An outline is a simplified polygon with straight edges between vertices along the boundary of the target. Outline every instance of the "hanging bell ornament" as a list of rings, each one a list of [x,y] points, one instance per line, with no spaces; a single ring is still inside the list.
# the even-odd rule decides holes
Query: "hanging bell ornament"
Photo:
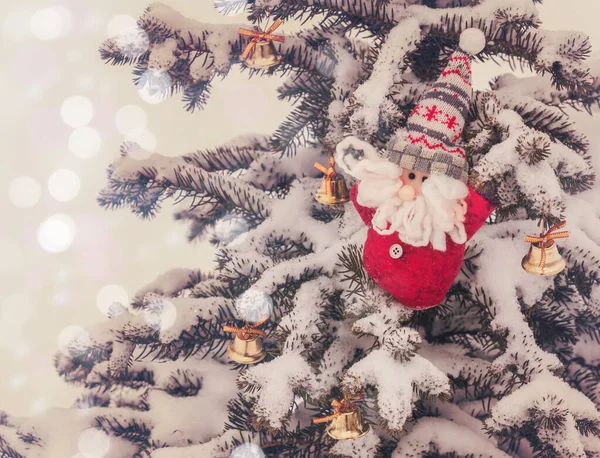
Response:
[[[363,422],[360,410],[355,405],[352,410],[347,412],[343,412],[332,420],[326,431],[329,436],[337,440],[343,440],[356,439],[362,437],[368,433],[370,429],[369,425]]]
[[[566,267],[566,263],[558,251],[555,241],[556,239],[569,237],[569,231],[559,231],[566,226],[566,221],[562,221],[543,232],[538,236],[534,236],[526,235],[525,241],[531,243],[530,249],[527,255],[522,259],[522,266],[525,271],[531,274],[545,276],[552,276],[558,274]],[[543,231],[547,226],[547,219],[550,209],[549,202],[541,215],[540,225]]]
[[[250,337],[249,339],[241,339],[237,334],[227,350],[227,353],[230,359],[240,364],[244,364],[248,365],[257,363],[263,360],[266,355],[266,353],[263,347],[261,338],[257,336]]]
[[[246,364],[246,365],[258,363],[264,359],[266,355],[262,342],[262,338],[266,337],[266,333],[256,328],[268,320],[268,316],[251,325],[247,323],[244,328],[239,328],[232,326],[224,326],[223,331],[234,333],[235,337],[233,341],[227,349],[227,353],[230,359],[240,364]]]
[[[325,175],[320,188],[315,195],[315,199],[322,204],[331,205],[343,204],[349,201],[349,193],[344,179],[342,175],[336,173],[334,166],[336,165],[333,157],[329,157],[329,168],[319,163],[315,163],[313,166]]]
[[[362,437],[368,433],[370,429],[369,425],[363,421],[360,410],[355,403],[364,399],[364,395],[350,391],[343,386],[342,388],[343,396],[343,400],[332,400],[331,405],[334,409],[334,413],[327,416],[313,419],[314,424],[330,422],[326,431],[329,436],[337,440],[341,440],[356,439]],[[358,389],[360,391],[360,386],[357,379]]]
[[[543,249],[539,243],[532,243],[528,253],[522,260],[522,266],[525,271],[531,274],[545,276],[552,276],[558,274],[566,267],[566,263],[559,253],[555,243],[551,241],[552,245],[544,247]],[[542,263],[543,250],[545,250],[545,262]]]
[[[278,18],[265,32],[239,28],[238,33],[243,36],[252,37],[252,39],[241,54],[242,59],[247,67],[262,69],[266,69],[278,64],[281,62],[282,57],[278,54],[273,42],[276,41],[281,43],[285,41],[285,36],[275,35],[272,33],[284,22]]]
[[[279,64],[281,60],[281,56],[277,54],[275,47],[271,41],[259,41],[244,60],[244,62],[247,67],[261,69],[267,69],[275,65]]]

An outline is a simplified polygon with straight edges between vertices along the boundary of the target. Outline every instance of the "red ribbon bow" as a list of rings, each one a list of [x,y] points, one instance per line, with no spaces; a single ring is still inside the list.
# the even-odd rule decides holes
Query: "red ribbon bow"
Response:
[[[257,336],[266,337],[266,333],[262,330],[256,329],[267,321],[269,320],[269,316],[265,316],[258,321],[251,325],[248,323],[242,328],[231,326],[224,326],[223,329],[224,332],[228,332],[236,334],[237,337],[242,340],[249,340],[253,336]]]
[[[336,175],[335,167],[335,161],[333,157],[329,157],[328,161],[329,163],[329,168],[317,162],[314,165],[315,168],[325,175],[324,179],[325,179],[326,192],[329,196],[333,195],[332,177]]]
[[[357,408],[354,403],[360,401],[364,399],[364,395],[360,395],[352,396],[344,394],[344,398],[341,400],[336,400],[334,399],[331,403],[331,405],[334,409],[334,413],[325,417],[313,418],[313,423],[318,424],[330,421],[342,414],[353,411]]]
[[[541,250],[541,258],[539,266],[544,269],[546,262],[546,249],[549,248],[554,244],[554,240],[560,238],[565,238],[569,237],[569,231],[565,231],[555,232],[561,229],[566,226],[566,221],[562,221],[549,229],[544,233],[539,236],[534,236],[526,235],[525,240],[527,242],[534,243],[538,243]]]
[[[255,48],[258,42],[262,40],[275,41],[283,43],[285,41],[285,37],[280,35],[274,35],[273,32],[284,22],[280,19],[277,19],[265,32],[258,30],[259,31],[242,28],[238,28],[238,33],[243,36],[253,37],[244,50],[241,56],[245,59]]]

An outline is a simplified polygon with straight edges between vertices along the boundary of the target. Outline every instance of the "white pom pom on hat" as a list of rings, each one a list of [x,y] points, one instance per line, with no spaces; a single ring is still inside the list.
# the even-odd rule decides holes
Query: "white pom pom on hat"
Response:
[[[462,51],[473,56],[477,55],[479,53],[485,48],[486,44],[486,38],[484,34],[480,29],[474,28],[468,28],[463,31],[460,36],[459,42],[459,46]]]

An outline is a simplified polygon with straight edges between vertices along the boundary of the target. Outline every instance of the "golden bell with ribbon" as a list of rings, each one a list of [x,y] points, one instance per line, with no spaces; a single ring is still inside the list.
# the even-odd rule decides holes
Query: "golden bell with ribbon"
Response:
[[[333,414],[322,417],[312,419],[313,424],[329,423],[326,431],[329,436],[337,440],[342,440],[357,439],[369,433],[370,427],[367,423],[363,421],[360,410],[356,402],[364,400],[364,395],[360,393],[360,383],[356,377],[350,376],[356,380],[356,387],[353,391],[346,386],[342,385],[343,398],[341,400],[335,399],[330,403],[334,410]]]
[[[319,202],[326,205],[336,205],[345,203],[349,201],[349,192],[344,177],[341,175],[336,173],[334,166],[335,165],[334,158],[330,156],[329,161],[329,168],[319,163],[315,163],[314,167],[324,174],[323,180],[320,188],[315,195],[315,199]]]
[[[367,434],[370,430],[370,426],[362,420],[361,412],[358,407],[354,406],[350,411],[341,413],[332,420],[326,431],[329,436],[337,440],[346,440],[359,438]]]
[[[284,36],[272,34],[284,22],[278,18],[267,30],[263,32],[259,30],[251,30],[243,28],[239,28],[238,33],[243,36],[252,38],[243,51],[241,56],[246,66],[251,68],[262,69],[266,69],[278,64],[281,62],[282,58],[278,53],[274,45],[274,41],[282,43],[286,40]]]
[[[532,243],[528,253],[522,260],[522,266],[525,271],[533,275],[552,276],[561,272],[566,266],[565,260],[561,256],[555,243],[550,246],[545,246],[546,256],[544,267],[541,267],[542,251],[538,244]]]
[[[225,332],[234,333],[235,337],[233,341],[227,349],[227,353],[230,359],[240,364],[254,364],[263,360],[266,356],[266,352],[263,347],[262,338],[267,336],[263,330],[256,329],[270,318],[266,316],[251,325],[248,323],[242,328],[231,326],[224,326],[223,329]]]
[[[257,43],[244,60],[244,63],[247,67],[261,69],[267,69],[280,63],[282,58],[277,52],[272,41],[261,40]]]
[[[233,342],[229,346],[227,349],[227,353],[230,359],[240,364],[244,364],[248,365],[257,363],[261,361],[265,358],[266,354],[262,344],[262,340],[260,336],[253,336],[245,340],[236,335]]]
[[[566,220],[561,222],[549,228],[538,236],[526,235],[525,241],[531,243],[528,254],[524,257],[521,264],[524,270],[530,274],[544,276],[552,276],[558,274],[566,267],[566,263],[558,251],[555,240],[569,237],[569,231],[558,231],[566,226]],[[550,209],[548,203],[542,214],[540,225],[544,230],[547,226],[547,220]]]

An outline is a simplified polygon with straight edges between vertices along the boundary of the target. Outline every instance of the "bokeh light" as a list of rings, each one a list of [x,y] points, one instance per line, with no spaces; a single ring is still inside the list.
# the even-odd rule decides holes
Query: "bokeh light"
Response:
[[[110,448],[110,437],[103,431],[96,428],[88,428],[81,432],[78,439],[78,448],[80,453],[86,458],[102,458],[107,454]]]
[[[69,9],[61,5],[53,5],[53,6],[41,9],[35,12],[32,16],[30,26],[34,36],[41,40],[51,40],[68,35],[71,31],[72,27],[72,15]]]
[[[0,273],[6,273],[21,270],[24,265],[24,256],[20,245],[15,241],[0,239]]]
[[[48,182],[48,188],[52,197],[57,200],[63,202],[74,199],[78,195],[80,188],[80,180],[77,174],[71,170],[67,169],[58,169],[50,175]]]
[[[92,127],[86,126],[74,130],[68,140],[69,148],[74,155],[80,158],[86,159],[95,156],[100,151],[102,140],[98,131]]]
[[[273,310],[273,300],[268,294],[255,288],[250,288],[238,297],[235,302],[235,306],[241,318],[249,323],[253,323],[258,321],[266,316],[272,316]]]
[[[235,448],[229,458],[263,458],[266,456],[262,450],[258,445],[250,443],[245,443]]]
[[[1,320],[11,325],[17,325],[15,326],[23,325],[30,321],[33,317],[35,309],[35,305],[30,297],[24,294],[18,293],[13,293],[4,299],[1,306]]]
[[[160,330],[165,330],[170,328],[176,321],[177,313],[175,305],[167,298],[150,292],[146,297],[146,306],[144,309],[144,317],[146,322],[155,329]]]
[[[137,21],[134,17],[127,15],[117,15],[110,20],[107,26],[107,37],[112,38],[119,49],[125,56],[131,57],[135,57],[147,51],[149,46],[149,38],[147,33],[137,25]]]
[[[140,96],[146,103],[153,104],[157,104],[163,102],[170,93],[171,89],[171,78],[167,71],[160,69],[150,68],[141,75],[139,82],[139,88],[138,92]]]
[[[9,193],[11,202],[16,206],[22,208],[29,208],[34,206],[39,200],[41,196],[41,186],[34,178],[27,176],[20,176],[12,181],[9,187]]]
[[[31,352],[31,348],[27,343],[23,342],[20,342],[13,345],[13,355],[15,359],[22,359],[28,356]]]
[[[114,284],[103,286],[98,292],[96,298],[96,304],[99,310],[104,314],[108,316],[116,316],[114,315],[120,308],[114,303],[121,304],[122,309],[124,304],[129,304],[129,297],[125,289],[118,285]]]
[[[15,374],[10,378],[9,383],[10,387],[14,389],[18,389],[22,387],[25,383],[26,382],[26,378],[25,374],[20,373],[16,373],[18,374]]]
[[[186,234],[180,230],[172,230],[167,232],[164,236],[164,241],[167,246],[173,247],[182,244],[186,239]]]
[[[30,408],[29,414],[33,416],[41,414],[43,412],[48,409],[48,403],[46,399],[44,398],[38,398],[31,403]]]
[[[121,134],[126,135],[133,130],[145,128],[147,123],[147,116],[145,111],[138,105],[126,105],[119,109],[115,118],[115,124],[118,130]]]
[[[64,123],[71,127],[76,128],[86,126],[91,120],[93,116],[94,110],[92,102],[85,97],[77,95],[65,99],[61,106],[61,117]]]
[[[86,74],[81,74],[77,79],[77,88],[83,90],[88,90],[92,88],[94,84],[94,78],[92,75]]]
[[[64,214],[55,214],[46,219],[39,227],[37,233],[37,238],[40,245],[43,249],[49,252],[56,253],[62,252],[70,247],[75,236],[76,228],[75,224],[72,218]]]
[[[86,330],[79,326],[71,325],[61,330],[58,336],[58,349],[64,354],[68,356],[76,356],[81,355],[87,351],[91,345],[91,340],[89,335]]]
[[[156,136],[151,132],[145,128],[141,128],[130,131],[125,137],[125,141],[138,144],[141,148],[132,148],[129,152],[128,156],[137,160],[142,160],[147,158],[156,150],[157,142]]]

